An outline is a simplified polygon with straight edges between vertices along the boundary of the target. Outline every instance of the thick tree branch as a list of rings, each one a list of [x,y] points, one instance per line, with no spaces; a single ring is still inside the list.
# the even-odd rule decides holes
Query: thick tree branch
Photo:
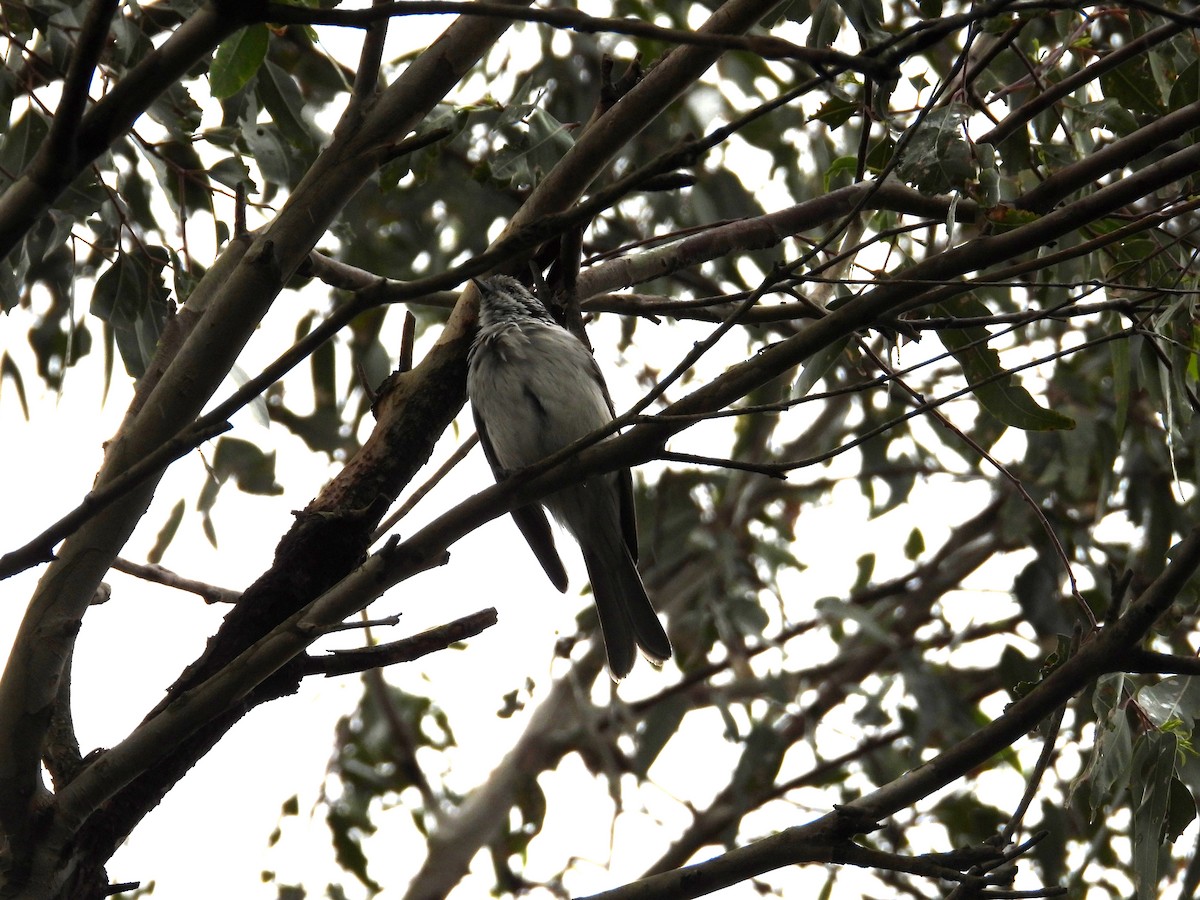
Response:
[[[856,209],[887,210],[944,221],[954,208],[956,221],[974,221],[978,213],[977,205],[970,201],[960,201],[955,205],[952,197],[923,194],[903,184],[897,179],[889,178],[879,184],[866,182],[843,187],[779,211],[714,227],[696,235],[627,257],[622,257],[585,270],[579,277],[579,294],[585,297],[644,282],[735,252],[757,250],[778,246],[784,239],[838,222]]]
[[[1172,141],[1200,126],[1200,101],[1181,108],[1145,125],[1134,132],[1059,170],[1016,200],[1015,207],[1044,214],[1070,194],[1131,163],[1162,148],[1169,148]]]

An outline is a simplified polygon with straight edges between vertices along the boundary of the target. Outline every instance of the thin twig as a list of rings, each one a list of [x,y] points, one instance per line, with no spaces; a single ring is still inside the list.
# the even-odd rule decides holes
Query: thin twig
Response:
[[[1003,844],[1007,845],[1012,840],[1036,794],[1040,781],[1054,756],[1058,734],[1066,711],[1066,705],[1063,705],[1051,719],[1038,760],[1027,781],[1025,792],[1002,832],[1000,836]]]
[[[1099,627],[1090,607],[1080,593],[1072,564],[1057,534],[1038,503],[1030,495],[1022,482],[1002,463],[976,440],[951,422],[938,409],[929,408],[930,417],[948,431],[956,436],[981,458],[998,471],[1030,508],[1041,525],[1064,568],[1071,587],[1071,594],[1093,630]],[[864,341],[859,339],[859,347],[883,373],[891,374],[890,366]],[[926,399],[902,379],[897,378],[893,382],[901,388],[919,408],[925,407]]]
[[[186,578],[159,565],[143,565],[119,557],[114,560],[112,568],[116,570],[144,580],[160,584],[200,596],[207,603],[234,603],[241,597],[241,592]]]
[[[89,493],[78,506],[24,545],[0,557],[0,580],[53,558],[54,546],[103,509],[138,486],[148,477],[207,441],[229,430],[229,422],[221,421],[202,428],[194,427],[183,434],[163,444],[155,451],[97,490]]]
[[[726,458],[720,458],[665,451],[658,456],[662,460],[742,471],[758,474],[781,480],[786,480],[788,472],[784,468],[770,464],[757,464]],[[746,410],[737,410],[737,414],[745,414]]]
[[[361,115],[361,107],[375,95],[378,86],[380,69],[390,18],[380,17],[366,25],[364,38],[352,90],[351,103],[361,106],[357,113]],[[383,0],[373,0],[373,7],[377,8],[383,5]]]
[[[323,634],[360,629],[369,629],[373,627],[391,627],[400,624],[400,614],[374,619],[362,618],[358,620],[349,620],[321,630]]]
[[[863,433],[856,438],[829,451],[789,462],[787,466],[794,469],[815,465],[839,455],[909,420],[961,397],[973,394],[978,387],[1003,379],[1026,369],[1035,367],[1065,356],[1119,339],[1125,339],[1137,332],[1133,329],[1122,330],[1030,361],[1015,367],[997,372],[978,382],[935,399],[923,401],[921,405]]]
[[[439,483],[462,461],[478,442],[478,433],[472,433],[430,477],[412,493],[398,509],[380,524],[369,540],[369,545],[375,543],[385,535],[406,515]]]
[[[305,656],[302,669],[304,675],[322,675],[326,677],[362,672],[371,669],[403,662],[409,662],[479,634],[496,624],[498,617],[495,608],[488,608],[402,640],[369,647],[334,651],[323,657]]]

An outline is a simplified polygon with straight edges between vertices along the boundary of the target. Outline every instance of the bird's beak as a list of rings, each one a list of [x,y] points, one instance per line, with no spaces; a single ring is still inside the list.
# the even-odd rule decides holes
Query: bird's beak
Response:
[[[480,279],[472,276],[469,280],[470,280],[481,294],[486,293],[487,287]]]

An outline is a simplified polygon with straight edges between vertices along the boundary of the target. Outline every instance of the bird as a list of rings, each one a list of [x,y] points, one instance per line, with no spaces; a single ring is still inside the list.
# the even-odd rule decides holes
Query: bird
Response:
[[[478,328],[468,355],[467,391],[482,449],[498,481],[547,457],[580,438],[612,422],[615,415],[599,367],[585,343],[555,321],[544,304],[513,276],[498,275],[472,280],[480,294]],[[657,667],[672,656],[672,647],[637,571],[637,536],[630,471],[594,473],[536,503],[512,510],[512,516],[553,585],[563,593],[569,584],[543,505],[579,544],[590,580],[611,676],[619,681],[633,669],[638,649]]]

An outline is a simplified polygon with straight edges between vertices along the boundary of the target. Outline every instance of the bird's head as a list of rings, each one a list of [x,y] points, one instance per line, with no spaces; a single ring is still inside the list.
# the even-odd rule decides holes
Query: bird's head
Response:
[[[556,324],[543,304],[523,285],[512,276],[496,275],[485,278],[471,279],[480,293],[479,324],[482,329],[493,325],[516,324],[531,319],[551,324]]]

